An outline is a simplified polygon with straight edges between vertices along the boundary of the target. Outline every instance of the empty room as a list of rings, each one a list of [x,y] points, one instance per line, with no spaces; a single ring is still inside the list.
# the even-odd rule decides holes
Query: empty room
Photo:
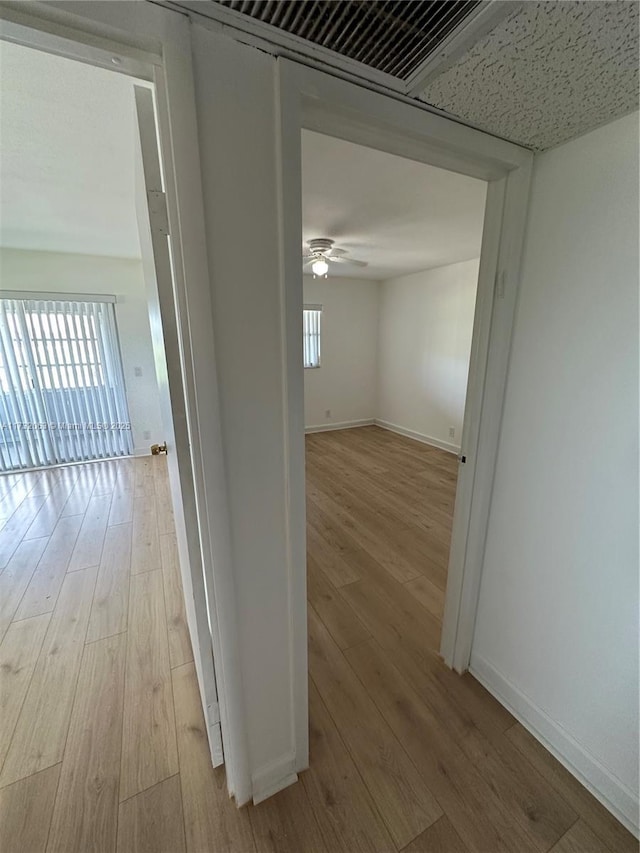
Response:
[[[6,0],[0,14],[0,849],[32,853],[638,853],[639,803],[638,288],[640,3],[635,0],[437,0]]]
[[[38,850],[134,849],[134,815],[149,800],[180,788],[177,771],[186,715],[207,767],[213,773],[214,747],[209,752],[199,687],[207,677],[206,664],[196,676],[190,629],[196,621],[188,557],[183,506],[189,495],[175,474],[178,449],[171,416],[176,387],[168,381],[166,364],[171,341],[163,332],[158,283],[162,266],[153,251],[155,228],[146,209],[148,195],[139,183],[150,178],[157,141],[145,152],[145,130],[156,135],[150,82],[4,41],[0,59],[5,90],[2,97],[0,359],[0,646],[2,711],[0,725],[0,821],[9,839],[3,849]],[[51,816],[46,828],[35,820],[23,827],[18,804],[27,799]],[[176,714],[173,690],[180,691]]]
[[[309,602],[343,651],[372,635],[380,640],[397,632],[421,636],[416,654],[437,656],[439,652],[459,458],[462,454],[463,424],[472,341],[486,195],[486,183],[321,134],[304,131],[302,147],[303,272],[303,332],[307,474],[307,539]]]

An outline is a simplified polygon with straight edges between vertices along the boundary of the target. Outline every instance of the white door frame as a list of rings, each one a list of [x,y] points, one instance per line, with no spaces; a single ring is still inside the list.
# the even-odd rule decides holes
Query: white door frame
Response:
[[[475,621],[513,325],[532,162],[530,151],[437,115],[423,107],[396,100],[282,58],[278,62],[280,110],[277,132],[280,144],[281,210],[281,253],[283,292],[283,359],[285,376],[286,439],[290,570],[291,643],[297,762],[301,769],[308,759],[307,719],[305,484],[304,453],[304,383],[301,353],[301,323],[303,299],[300,253],[302,242],[301,185],[301,129],[306,128],[488,181],[488,187],[461,456],[467,457],[459,471],[441,649],[445,662],[461,673],[468,668]]]
[[[180,559],[180,566],[187,619],[194,649],[194,659],[213,764],[219,766],[224,763],[224,756],[209,614],[207,610],[206,589],[202,572],[201,541],[193,477],[179,338],[174,307],[175,289],[171,258],[173,240],[169,228],[157,125],[157,113],[152,89],[136,81],[132,87],[135,100],[138,135],[136,142],[136,209],[144,279],[146,287],[150,322],[167,456],[167,462]]]
[[[153,82],[173,253],[174,305],[169,315],[163,305],[163,323],[177,342],[181,370],[174,371],[185,405],[173,398],[176,440],[181,442],[183,456],[192,462],[179,468],[185,520],[185,540],[181,555],[188,567],[195,599],[201,613],[204,606],[212,640],[229,790],[242,804],[251,797],[235,612],[235,591],[232,571],[225,471],[221,437],[211,303],[206,247],[189,23],[187,16],[147,3],[74,3],[4,2],[0,4],[0,38]],[[199,630],[200,655],[212,653]],[[210,692],[200,685],[203,701]]]

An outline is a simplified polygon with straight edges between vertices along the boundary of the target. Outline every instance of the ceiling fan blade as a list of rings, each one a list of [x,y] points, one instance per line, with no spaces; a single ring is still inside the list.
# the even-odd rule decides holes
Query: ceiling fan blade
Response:
[[[335,257],[331,256],[327,259],[333,263],[350,264],[356,266],[364,267],[368,266],[369,263],[345,257]]]
[[[347,254],[347,250],[335,247],[330,248],[325,254],[330,257],[336,257],[343,256]]]

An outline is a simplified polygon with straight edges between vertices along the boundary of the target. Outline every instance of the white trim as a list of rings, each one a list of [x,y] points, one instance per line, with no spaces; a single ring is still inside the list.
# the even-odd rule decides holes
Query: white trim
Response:
[[[183,368],[188,409],[187,416],[192,439],[193,467],[209,616],[215,661],[217,689],[229,792],[241,806],[252,798],[241,666],[236,614],[235,579],[231,559],[231,545],[226,470],[222,442],[215,348],[211,318],[213,314],[204,222],[204,209],[191,52],[190,22],[182,15],[172,15],[180,24],[180,38],[168,37],[163,44],[165,88],[158,89],[159,96],[165,93],[166,102],[157,104],[161,136],[173,155],[173,174],[168,177],[167,197],[170,229],[181,238],[175,243],[174,268],[177,277],[176,298],[179,310],[181,339],[184,350]],[[107,4],[107,10],[120,19],[119,5]],[[133,4],[135,11],[149,4]]]
[[[118,33],[115,40],[111,31],[107,38],[97,34],[93,27],[85,28],[83,10],[79,9],[81,17],[58,10],[53,2],[37,2],[33,0],[27,4],[20,2],[1,2],[2,39],[88,64],[106,68],[113,71],[145,80],[152,80],[150,66],[162,64],[161,53],[145,39],[145,44],[134,45],[127,35]],[[37,16],[38,22],[36,27],[32,16]],[[113,63],[114,55],[119,60],[117,65]]]
[[[293,682],[296,770],[304,769],[308,756],[307,666],[306,649],[306,564],[304,447],[304,373],[300,351],[300,314],[303,302],[299,255],[302,238],[301,215],[301,129],[304,128],[489,181],[484,228],[493,236],[494,244],[484,242],[477,290],[483,306],[476,319],[473,347],[477,369],[469,382],[467,403],[470,411],[461,440],[468,463],[460,468],[459,478],[467,501],[456,502],[458,548],[453,549],[449,572],[451,590],[448,594],[447,631],[443,625],[443,654],[448,665],[463,671],[468,666],[495,466],[511,336],[532,156],[527,150],[411,105],[284,59],[277,60],[279,173],[281,178],[280,219],[283,310],[285,445],[285,475],[287,479],[287,509],[289,597],[291,635],[289,642]],[[478,449],[478,464],[470,460],[468,448]],[[498,268],[501,273],[498,297],[494,302]]]
[[[203,25],[205,21],[213,22],[227,35],[244,44],[264,50],[266,49],[275,56],[281,56],[299,62],[311,62],[322,67],[329,67],[358,80],[362,83],[367,82],[375,83],[392,91],[403,93],[406,87],[405,82],[398,77],[382,72],[323,46],[309,41],[271,24],[217,4],[203,3],[199,0],[170,0],[169,5],[191,12],[200,16],[199,24]]]
[[[290,87],[297,96],[301,127],[319,132],[331,127],[333,136],[393,153],[414,160],[488,181],[503,178],[511,171],[531,163],[533,154],[523,147],[459,123],[454,119],[430,112],[423,103],[396,99],[284,59],[278,59],[281,75],[290,78]]]
[[[117,303],[117,299],[115,295],[74,293],[40,292],[9,290],[3,289],[0,292],[0,298],[7,299],[28,300],[72,302],[92,302]]]
[[[298,777],[295,770],[296,758],[294,754],[290,753],[262,766],[252,774],[253,804],[256,805],[277,793],[297,781]]]
[[[514,715],[519,722],[586,788],[624,825],[637,837],[639,833],[638,822],[638,804],[636,795],[620,780],[609,771],[597,758],[514,684],[477,653],[472,652],[470,670],[473,676]]]
[[[377,419],[375,419],[374,424],[382,428],[415,440],[435,447],[456,455],[460,452],[460,447],[449,442],[444,441],[392,423]]]
[[[373,425],[376,421],[372,418],[370,419],[363,419],[319,425],[315,425],[305,426],[305,434],[346,429],[354,428]]]
[[[466,462],[460,469],[456,494],[440,652],[445,662],[460,673],[469,668],[491,503],[519,282],[533,156],[529,155],[528,160],[501,180],[490,182],[488,187],[464,421],[461,443]]]
[[[303,294],[299,247],[303,244],[301,214],[302,183],[301,136],[298,114],[290,115],[291,99],[296,103],[297,98],[291,82],[278,61],[275,74],[276,130],[276,157],[278,182],[280,286],[281,344],[283,391],[282,401],[284,478],[286,487],[285,506],[286,555],[287,559],[288,655],[290,682],[290,739],[297,773],[309,766],[309,734],[307,632],[306,538],[306,505],[304,415],[304,372],[300,331],[303,307]],[[298,214],[290,217],[292,201]],[[295,254],[290,250],[294,241],[298,247]]]

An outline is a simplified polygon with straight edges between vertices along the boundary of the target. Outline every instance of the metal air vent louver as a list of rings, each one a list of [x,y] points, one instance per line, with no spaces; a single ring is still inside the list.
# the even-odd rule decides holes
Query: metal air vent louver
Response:
[[[215,0],[222,6],[243,14],[404,81],[408,80],[413,73],[480,4],[482,0]]]

